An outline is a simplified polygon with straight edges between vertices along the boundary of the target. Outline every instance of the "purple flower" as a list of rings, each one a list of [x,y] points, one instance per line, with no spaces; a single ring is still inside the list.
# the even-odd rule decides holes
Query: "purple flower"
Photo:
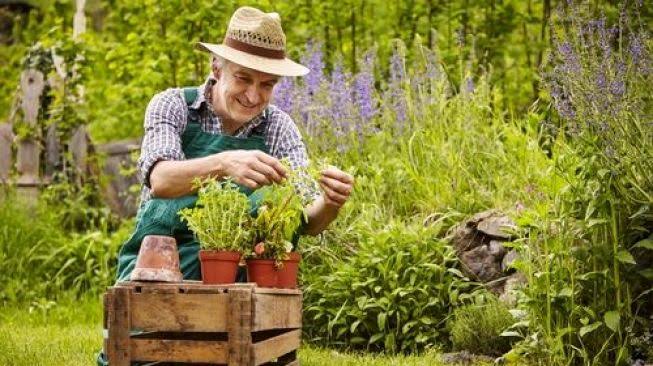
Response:
[[[336,135],[342,135],[345,133],[345,129],[351,129],[349,123],[351,118],[349,114],[352,102],[351,93],[347,85],[347,76],[344,72],[342,62],[339,60],[336,64],[331,74],[331,81],[329,86],[330,108],[330,118],[334,121],[333,125]]]
[[[581,69],[580,62],[577,53],[573,49],[572,45],[569,41],[565,41],[558,45],[558,52],[562,57],[563,61],[562,70],[568,73],[578,73]]]
[[[293,79],[288,77],[285,77],[275,86],[274,91],[273,100],[276,106],[288,114],[292,114],[295,85]]]
[[[399,83],[403,81],[406,77],[406,73],[404,61],[404,57],[400,54],[399,47],[395,47],[392,54],[390,62],[390,73],[391,79],[390,77],[392,83]]]
[[[306,86],[306,91],[312,96],[316,94],[320,87],[324,79],[324,64],[321,44],[309,41],[306,46],[306,50],[301,60],[303,64],[309,68],[310,72],[303,78]]]
[[[471,94],[474,93],[475,89],[475,85],[472,77],[470,76],[468,76],[465,80],[465,91],[467,94]]]
[[[373,73],[374,61],[374,54],[372,50],[364,56],[364,62],[360,71],[356,76],[354,80],[354,99],[359,111],[360,117],[364,120],[369,120],[376,114],[374,98],[374,82],[375,82]]]

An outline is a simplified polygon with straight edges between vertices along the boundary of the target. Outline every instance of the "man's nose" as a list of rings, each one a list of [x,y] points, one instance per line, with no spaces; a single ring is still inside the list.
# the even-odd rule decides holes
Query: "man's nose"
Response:
[[[247,98],[249,103],[254,104],[258,104],[260,101],[260,97],[258,89],[258,87],[254,85],[250,85],[247,89],[245,94]]]

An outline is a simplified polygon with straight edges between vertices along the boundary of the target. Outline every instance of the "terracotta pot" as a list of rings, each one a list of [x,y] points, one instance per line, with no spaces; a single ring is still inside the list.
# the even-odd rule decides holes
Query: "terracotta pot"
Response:
[[[275,267],[275,260],[269,259],[247,259],[247,266],[248,282],[255,282],[260,287],[276,287],[277,283],[277,274],[278,272]]]
[[[149,281],[172,282],[180,282],[184,279],[179,267],[179,256],[176,241],[173,237],[154,235],[148,235],[143,238],[136,262],[135,267],[130,276],[131,281]]]
[[[297,288],[297,277],[299,262],[301,258],[300,254],[296,252],[290,252],[288,261],[284,259],[282,267],[276,268],[275,260],[269,259],[247,259],[248,280],[255,283],[260,287],[289,288]]]
[[[289,259],[283,261],[283,266],[277,269],[278,273],[277,280],[277,287],[282,288],[297,288],[297,278],[299,263],[301,259],[301,255],[297,252],[290,252],[289,255]]]
[[[233,251],[200,250],[199,255],[203,283],[208,284],[226,284],[235,282],[239,262],[241,255],[239,252]]]

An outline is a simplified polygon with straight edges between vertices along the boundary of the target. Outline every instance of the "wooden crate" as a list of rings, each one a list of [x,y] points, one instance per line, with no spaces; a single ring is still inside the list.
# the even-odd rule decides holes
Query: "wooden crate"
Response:
[[[122,282],[109,289],[104,296],[104,326],[105,332],[104,347],[110,366],[130,365],[132,361],[149,361],[153,362],[245,366],[268,365],[299,365],[296,352],[300,345],[302,320],[301,315],[302,294],[300,290],[260,288],[253,284],[207,285],[194,281],[187,281],[177,284],[154,284],[139,282]]]

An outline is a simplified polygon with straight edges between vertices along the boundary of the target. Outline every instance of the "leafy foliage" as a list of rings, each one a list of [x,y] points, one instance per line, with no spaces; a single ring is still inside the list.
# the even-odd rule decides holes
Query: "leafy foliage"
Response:
[[[203,249],[245,252],[251,243],[250,222],[250,204],[247,196],[241,193],[238,186],[229,181],[219,182],[213,179],[202,182],[198,182],[201,188],[197,192],[198,197],[195,207],[182,209],[178,214],[187,222],[189,227],[197,237]]]
[[[304,279],[308,284],[305,289],[305,300],[308,305],[304,315],[307,320],[306,331],[313,342],[391,352],[411,352],[447,343],[446,322],[451,315],[453,306],[463,300],[472,286],[455,267],[457,261],[453,250],[444,242],[438,239],[439,227],[406,226],[400,223],[391,223],[382,230],[372,230],[363,236],[365,241],[360,243],[356,255],[337,263],[319,275],[304,272]],[[311,272],[320,272],[320,268],[311,268]]]
[[[507,352],[511,349],[511,339],[502,335],[503,332],[514,323],[514,319],[507,306],[499,301],[496,297],[489,295],[485,301],[476,301],[468,305],[458,308],[454,311],[453,318],[451,322],[451,336],[453,348],[457,350],[466,350],[475,354],[482,354],[495,356],[499,356]]]

